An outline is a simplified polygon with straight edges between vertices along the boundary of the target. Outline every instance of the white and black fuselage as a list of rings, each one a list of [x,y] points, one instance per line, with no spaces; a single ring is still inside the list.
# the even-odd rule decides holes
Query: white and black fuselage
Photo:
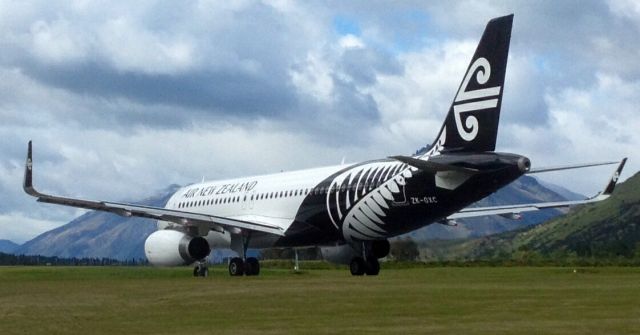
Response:
[[[478,171],[471,173],[448,171],[430,173],[395,159],[384,159],[355,164],[350,164],[195,184],[180,189],[169,200],[166,207],[172,209],[224,216],[232,218],[262,220],[277,224],[285,231],[285,235],[280,237],[269,234],[254,233],[248,245],[255,248],[330,245],[342,242],[382,240],[408,232],[445,218],[449,215],[483,198],[516,179],[528,170],[528,160],[521,156],[490,152],[472,155],[440,154],[427,158],[431,162],[457,166]]]

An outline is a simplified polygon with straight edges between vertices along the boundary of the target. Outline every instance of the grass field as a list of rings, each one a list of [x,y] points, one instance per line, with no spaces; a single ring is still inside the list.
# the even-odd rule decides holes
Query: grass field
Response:
[[[471,334],[640,334],[640,268],[579,268],[575,274],[573,268],[543,268],[527,267],[493,268],[488,267],[460,268],[383,269],[379,277],[352,277],[347,270],[311,270],[298,274],[285,270],[266,270],[258,277],[230,278],[223,269],[215,269],[209,278],[193,278],[189,268],[110,267],[0,267],[0,334],[58,334],[62,333],[111,334],[191,334],[368,333],[397,334],[406,333]]]

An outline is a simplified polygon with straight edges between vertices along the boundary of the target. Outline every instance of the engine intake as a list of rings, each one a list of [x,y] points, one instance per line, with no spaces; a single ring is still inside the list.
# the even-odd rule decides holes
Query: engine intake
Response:
[[[205,258],[210,252],[210,245],[204,237],[191,236],[179,231],[173,230],[160,230],[149,235],[145,242],[145,254],[149,262],[154,265],[161,266],[174,266],[186,264],[190,264],[198,260]]]

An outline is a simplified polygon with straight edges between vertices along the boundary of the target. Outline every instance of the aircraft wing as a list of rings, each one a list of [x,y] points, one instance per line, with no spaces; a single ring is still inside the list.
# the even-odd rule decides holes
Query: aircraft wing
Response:
[[[572,201],[550,202],[499,206],[483,207],[469,207],[451,215],[446,218],[448,220],[453,220],[473,217],[493,215],[499,215],[507,217],[511,216],[516,218],[523,212],[535,211],[548,208],[560,208],[591,203],[601,201],[607,199],[613,191],[627,159],[625,157],[619,164],[603,191],[593,197],[583,200]],[[558,168],[551,168],[546,171],[553,171],[567,169],[570,167],[562,167]],[[584,165],[575,167],[582,167],[609,164],[607,163],[598,163],[591,165]]]
[[[280,226],[259,221],[251,221],[179,210],[170,209],[132,204],[103,201],[86,200],[49,195],[38,192],[33,185],[33,175],[32,144],[30,140],[28,147],[28,151],[23,186],[26,193],[35,197],[40,202],[49,203],[109,212],[128,217],[141,217],[166,221],[171,222],[188,227],[192,227],[208,231],[208,229],[219,231],[234,229],[246,230],[262,232],[283,236],[285,232]]]

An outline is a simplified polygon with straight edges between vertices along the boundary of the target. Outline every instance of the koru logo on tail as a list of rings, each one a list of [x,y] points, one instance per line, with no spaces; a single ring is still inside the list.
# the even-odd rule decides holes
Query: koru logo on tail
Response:
[[[481,57],[474,61],[466,74],[454,101],[454,116],[458,134],[466,141],[471,141],[475,139],[479,130],[478,118],[470,114],[464,121],[464,126],[461,114],[474,111],[487,109],[496,107],[498,103],[501,86],[491,87],[468,91],[467,89],[470,81],[476,71],[478,72],[475,77],[478,84],[483,85],[487,83],[491,74],[491,67],[489,61],[485,58]],[[471,102],[464,102],[469,100],[475,100]]]

